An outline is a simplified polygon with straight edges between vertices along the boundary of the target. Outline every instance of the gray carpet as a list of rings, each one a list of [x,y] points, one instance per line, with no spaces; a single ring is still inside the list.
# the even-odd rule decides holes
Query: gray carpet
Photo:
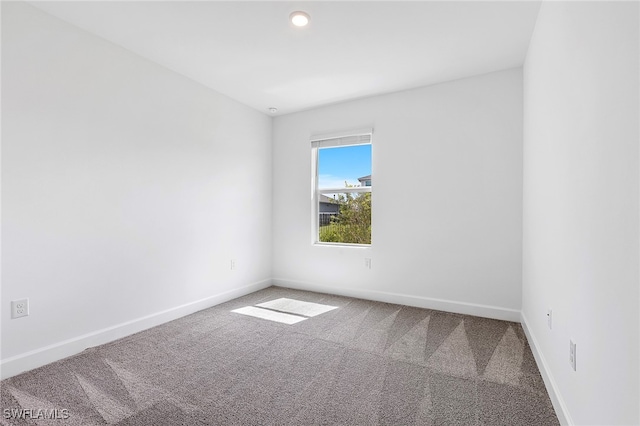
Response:
[[[520,324],[316,293],[272,287],[131,336],[3,381],[0,391],[3,409],[65,409],[68,419],[0,419],[0,423],[14,425],[104,425],[302,425],[325,424],[356,425],[555,425],[559,424]],[[339,307],[290,325],[230,312],[235,309],[265,303],[283,297]]]

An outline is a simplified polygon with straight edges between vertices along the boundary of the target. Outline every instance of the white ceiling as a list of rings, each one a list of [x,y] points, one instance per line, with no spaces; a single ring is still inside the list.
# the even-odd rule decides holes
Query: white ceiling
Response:
[[[525,2],[474,1],[350,2],[267,1],[251,2],[236,1],[230,2],[208,1],[193,2],[168,1],[118,2],[29,2],[39,8],[265,113],[272,105],[282,114],[346,100],[417,87],[522,65],[541,1]],[[287,19],[293,10],[304,10],[311,15],[310,26],[301,29],[294,28]]]

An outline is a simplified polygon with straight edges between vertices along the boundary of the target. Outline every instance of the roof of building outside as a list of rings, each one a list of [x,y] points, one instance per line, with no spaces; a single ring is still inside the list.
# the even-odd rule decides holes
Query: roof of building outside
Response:
[[[338,202],[338,201],[330,197],[320,194],[319,202],[320,200],[320,202],[337,204]]]

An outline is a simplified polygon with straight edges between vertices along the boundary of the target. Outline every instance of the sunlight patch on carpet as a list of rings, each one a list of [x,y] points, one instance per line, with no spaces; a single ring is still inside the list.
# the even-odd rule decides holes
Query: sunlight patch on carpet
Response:
[[[307,319],[307,318],[300,316],[279,312],[252,306],[248,306],[233,310],[231,312],[255,317],[268,320],[274,321],[291,325]]]
[[[286,298],[280,298],[274,300],[258,304],[256,306],[287,313],[309,317],[313,317],[338,308],[333,306],[315,303]]]

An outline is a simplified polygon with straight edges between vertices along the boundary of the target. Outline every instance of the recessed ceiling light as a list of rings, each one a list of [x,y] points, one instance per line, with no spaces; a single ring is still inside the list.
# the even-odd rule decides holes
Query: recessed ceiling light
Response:
[[[305,12],[299,11],[295,11],[290,14],[290,20],[292,24],[298,27],[302,27],[306,26],[309,23],[310,19],[310,15]]]
[[[279,110],[278,109],[274,107],[270,107],[269,109],[268,107],[268,111],[271,113],[275,113]]]

